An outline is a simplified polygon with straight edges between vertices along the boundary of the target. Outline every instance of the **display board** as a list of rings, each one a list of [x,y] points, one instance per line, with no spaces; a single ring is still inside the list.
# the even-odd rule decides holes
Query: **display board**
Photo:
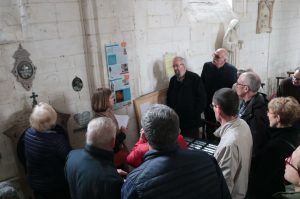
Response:
[[[126,42],[122,42],[119,44],[117,43],[106,45],[105,46],[106,59],[108,75],[109,83],[111,89],[114,95],[116,101],[115,102],[114,109],[116,109],[120,108],[125,105],[129,104],[131,101],[131,94],[129,82],[128,57],[127,59],[127,57]]]

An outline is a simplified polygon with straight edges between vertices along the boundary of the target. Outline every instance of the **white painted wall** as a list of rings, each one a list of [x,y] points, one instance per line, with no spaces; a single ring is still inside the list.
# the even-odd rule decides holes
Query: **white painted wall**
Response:
[[[0,80],[0,129],[4,130],[10,127],[13,121],[12,115],[25,107],[31,107],[31,102],[29,98],[32,90],[39,94],[38,101],[46,101],[62,112],[77,113],[90,109],[90,94],[94,88],[108,85],[104,49],[104,45],[113,42],[127,41],[127,47],[131,87],[133,98],[168,86],[168,80],[165,75],[163,63],[163,57],[166,52],[176,53],[187,58],[189,69],[201,74],[203,63],[210,60],[215,49],[221,46],[223,34],[230,20],[234,17],[240,18],[241,24],[239,30],[240,39],[245,42],[240,53],[240,61],[242,68],[253,68],[269,86],[269,94],[274,91],[275,76],[282,75],[300,64],[299,52],[300,10],[300,3],[296,0],[276,0],[274,5],[272,33],[256,34],[256,21],[258,5],[258,0],[233,0],[232,6],[236,14],[232,12],[228,2],[220,0],[81,0],[0,0]],[[25,91],[15,78],[11,72],[14,61],[12,57],[20,42],[31,54],[31,59],[37,67],[37,73],[31,91]],[[0,133],[0,152],[3,156],[0,160],[0,180],[17,175],[14,159],[11,152],[11,143],[7,137]],[[131,146],[135,140],[138,132],[135,119],[133,106],[131,105],[117,112],[130,115],[130,131],[129,140]],[[80,93],[74,92],[71,87],[71,81],[76,76],[83,78],[84,88]]]

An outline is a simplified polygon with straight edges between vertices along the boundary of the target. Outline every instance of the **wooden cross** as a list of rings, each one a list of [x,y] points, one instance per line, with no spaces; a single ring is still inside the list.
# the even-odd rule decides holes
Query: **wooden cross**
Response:
[[[33,109],[36,104],[37,106],[37,103],[36,98],[39,96],[34,93],[36,92],[32,92],[32,96],[29,97],[33,99],[32,106]]]

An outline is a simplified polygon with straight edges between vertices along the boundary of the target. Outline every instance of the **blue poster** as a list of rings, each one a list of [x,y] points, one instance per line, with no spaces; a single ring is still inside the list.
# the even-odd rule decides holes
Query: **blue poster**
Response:
[[[107,45],[105,45],[106,60],[107,66],[108,75],[109,83],[111,89],[114,95],[115,99],[115,104],[114,109],[117,109],[122,107],[131,103],[131,94],[129,80],[128,59],[127,57],[126,42],[122,42],[121,44],[116,43]]]

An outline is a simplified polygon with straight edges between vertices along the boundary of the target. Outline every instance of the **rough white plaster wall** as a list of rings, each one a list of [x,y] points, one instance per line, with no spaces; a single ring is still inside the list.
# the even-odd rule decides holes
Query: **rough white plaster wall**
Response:
[[[0,117],[0,151],[1,155],[0,164],[0,180],[8,178],[17,175],[17,170],[10,140],[1,133],[13,125],[14,119],[10,116],[26,107],[31,107],[31,100],[29,97],[32,91],[36,92],[39,96],[37,100],[49,103],[59,111],[67,113],[75,113],[90,110],[90,94],[88,89],[84,53],[82,32],[79,9],[79,4],[77,0],[51,0],[47,1],[37,0],[2,0],[0,3],[0,76],[0,106],[1,110]],[[30,91],[26,91],[11,72],[15,60],[11,57],[18,48],[19,42],[31,55],[30,57],[37,69],[32,88]],[[80,93],[74,92],[71,85],[72,79],[77,76],[83,79],[84,87]]]
[[[300,39],[297,35],[299,35],[300,27],[300,3],[296,0],[276,0],[274,4],[272,26],[273,28],[271,33],[256,34],[256,24],[258,8],[258,0],[248,0],[246,12],[241,18],[241,25],[239,29],[241,39],[244,41],[243,49],[240,52],[240,60],[242,68],[253,68],[261,77],[264,83],[266,83],[266,89],[269,95],[276,91],[276,83],[275,76],[287,76],[286,71],[292,71],[300,65],[300,51],[299,47]],[[242,0],[237,0],[238,3],[242,3]]]
[[[168,80],[165,74],[163,63],[163,57],[166,52],[174,53],[187,59],[189,69],[200,74],[202,70],[203,63],[211,58],[212,53],[218,45],[216,42],[219,31],[224,32],[222,25],[224,21],[229,20],[233,15],[227,1],[222,1],[210,0],[204,1],[160,0],[142,0],[135,3],[136,44],[136,48],[138,53],[138,64],[145,67],[140,67],[139,94],[145,94],[158,89],[166,88],[168,85]]]
[[[239,17],[241,24],[239,30],[240,37],[244,42],[243,48],[240,52],[241,68],[252,68],[261,75],[264,82],[269,84],[271,94],[276,76],[281,75],[299,65],[299,54],[300,8],[299,0],[276,0],[274,6],[272,33],[256,34],[256,27],[258,0],[233,0],[233,8],[237,15],[232,14],[228,6],[217,7],[228,1],[218,0],[109,0],[0,0],[0,92],[5,94],[0,95],[0,129],[7,129],[11,124],[10,115],[30,105],[31,101],[29,97],[32,93],[24,90],[10,71],[13,67],[14,60],[12,56],[20,41],[31,54],[31,58],[37,67],[36,78],[33,82],[33,90],[39,94],[38,101],[46,101],[62,112],[74,113],[89,109],[89,92],[86,80],[92,78],[96,87],[107,86],[107,75],[104,50],[104,45],[113,42],[126,41],[130,74],[130,80],[133,98],[168,86],[168,79],[164,76],[163,55],[167,52],[174,52],[187,58],[189,69],[200,74],[204,62],[211,60],[211,55],[216,48],[220,47],[223,35],[230,19],[234,17]],[[10,141],[0,133],[0,151],[2,155],[0,162],[0,179],[13,176],[17,173],[13,157],[12,159]],[[129,129],[131,129],[129,140],[134,141],[137,132],[133,106],[131,105],[117,112],[130,115]],[[71,81],[76,75],[81,77],[86,85],[80,93],[75,93],[71,87]],[[92,74],[88,77],[86,67],[92,70]],[[82,27],[84,24],[86,37],[83,37]]]

